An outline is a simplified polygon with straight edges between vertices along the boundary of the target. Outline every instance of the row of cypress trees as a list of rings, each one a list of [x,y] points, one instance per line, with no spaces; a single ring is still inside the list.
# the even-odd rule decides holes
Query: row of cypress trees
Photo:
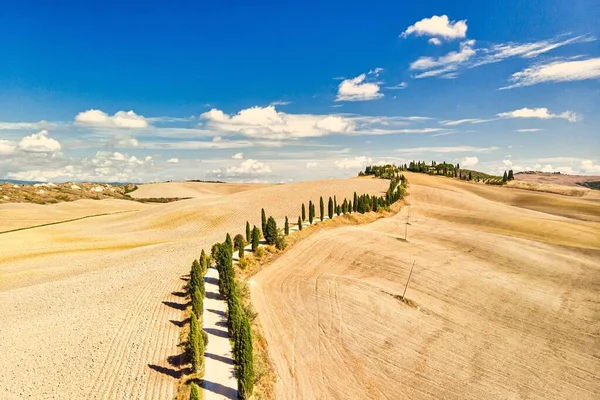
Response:
[[[213,246],[215,263],[219,274],[219,289],[222,296],[226,299],[228,307],[227,315],[228,319],[228,329],[230,336],[234,343],[233,352],[236,363],[236,368],[238,384],[238,393],[239,397],[244,399],[249,397],[253,391],[254,379],[253,351],[252,342],[252,335],[250,319],[242,305],[233,267],[233,258],[232,256],[234,248],[228,233],[226,241]],[[258,228],[254,227],[254,232],[258,232]],[[238,242],[238,247],[244,247]]]
[[[202,328],[203,312],[203,304],[205,293],[204,275],[209,267],[210,260],[203,249],[199,260],[194,260],[192,264],[188,286],[188,293],[191,298],[192,310],[190,318],[190,330],[188,336],[187,350],[191,363],[193,372],[197,373],[201,371],[204,361],[204,351],[207,340],[207,336]]]

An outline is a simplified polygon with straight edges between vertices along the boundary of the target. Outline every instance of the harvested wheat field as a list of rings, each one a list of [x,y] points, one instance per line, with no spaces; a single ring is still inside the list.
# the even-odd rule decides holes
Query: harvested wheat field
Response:
[[[163,204],[148,205],[131,202],[132,208],[125,212],[0,234],[0,395],[2,399],[38,398],[53,399],[169,399],[174,397],[177,380],[181,374],[180,367],[169,363],[168,358],[182,353],[178,345],[185,301],[179,294],[185,282],[180,278],[188,273],[192,260],[199,257],[202,248],[209,250],[213,243],[224,240],[226,233],[242,233],[247,219],[252,224],[260,224],[261,207],[278,219],[288,214],[292,221],[298,217],[302,202],[318,201],[319,196],[351,197],[354,191],[381,195],[387,189],[388,181],[372,179],[343,179],[270,186],[240,185],[240,192],[231,187],[220,193],[223,184],[195,183],[198,189],[190,189],[190,184],[167,184],[160,194],[165,197],[181,196],[183,190],[214,194],[211,198],[204,197]],[[54,209],[31,205],[29,217],[34,221],[47,221],[42,214]],[[97,214],[106,212],[104,200],[94,201],[98,208],[84,213]],[[16,227],[9,211],[3,215],[3,222]],[[77,206],[81,202],[66,203],[61,207]]]
[[[173,197],[185,198],[190,197],[199,198],[197,197],[217,196],[227,194],[231,194],[263,187],[273,186],[268,184],[242,184],[220,183],[177,182],[168,182],[164,183],[156,183],[140,185],[137,190],[130,193],[130,196],[134,198],[150,198]]]
[[[362,226],[344,227],[322,231],[297,244],[251,280],[252,298],[269,345],[269,351],[277,373],[276,399],[357,398],[386,399],[598,399],[600,394],[600,205],[584,199],[473,184],[421,174],[409,174],[409,204],[400,214]],[[400,300],[413,261],[417,262],[406,295],[409,305]],[[408,242],[403,241],[409,208]]]

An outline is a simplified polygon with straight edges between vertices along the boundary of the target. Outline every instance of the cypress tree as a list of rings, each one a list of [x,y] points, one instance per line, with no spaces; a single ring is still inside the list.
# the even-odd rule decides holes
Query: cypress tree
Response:
[[[207,257],[205,252],[204,249],[202,249],[200,257],[200,264],[203,274],[204,275],[209,267],[210,262]]]
[[[348,204],[348,213],[352,213],[353,211],[353,207],[354,207],[351,199],[350,201],[349,199]]]
[[[191,360],[192,364],[192,368],[195,373],[199,372],[202,366],[202,356],[204,352],[204,341],[201,335],[200,330],[201,328],[198,320],[195,314],[193,312],[191,316],[191,320],[190,331],[188,337],[188,345],[189,353]]]
[[[514,174],[512,169],[508,171],[508,175],[507,180],[510,181],[514,180]]]
[[[332,219],[333,217],[333,201],[331,197],[329,197],[328,206],[328,215],[329,219]]]
[[[468,180],[471,181],[472,179],[472,171],[469,171],[469,173]]]
[[[239,345],[236,346],[237,350],[236,360],[238,364],[237,368],[238,384],[238,392],[243,399],[250,397],[253,391],[254,377],[253,354],[252,339],[252,335],[250,323],[247,318],[243,318],[240,328],[239,337]]]
[[[244,317],[240,301],[237,293],[237,289],[234,289],[228,299],[228,309],[227,313],[228,319],[228,331],[234,342],[234,351],[237,351],[238,341],[239,337],[240,325]]]
[[[306,219],[306,215],[305,206],[303,202],[302,207],[302,221],[305,221]]]
[[[302,229],[302,221],[300,215],[298,218],[298,230],[301,231]]]
[[[340,216],[341,212],[341,207],[342,206],[338,205],[336,207],[336,215],[339,216]]]
[[[203,296],[199,288],[197,286],[192,293],[192,310],[195,315],[196,315],[199,320],[203,314]]]
[[[255,225],[252,232],[252,251],[255,252],[259,246],[260,240],[260,234],[259,230]]]
[[[190,396],[190,400],[199,400],[201,399],[200,390],[198,386],[193,381],[191,384]]]
[[[358,193],[354,192],[354,197],[352,205],[353,205],[353,209],[352,207],[353,212],[357,212],[358,208],[357,204],[358,198],[357,194]]]
[[[238,255],[240,259],[244,257],[244,251],[245,243],[244,238],[241,234],[237,234],[234,239],[234,243],[235,249],[239,250],[238,251]]]
[[[264,209],[265,208],[261,209],[261,224],[263,236],[264,238],[266,235],[266,227],[267,221],[266,214]]]
[[[251,230],[249,222],[247,220],[246,227],[246,243],[250,243],[251,241]]]
[[[270,245],[274,245],[277,238],[278,232],[276,222],[272,216],[270,216],[267,222],[265,237],[266,243]]]
[[[284,232],[287,237],[289,234],[289,223],[287,215],[285,218]]]
[[[337,199],[335,195],[334,196],[334,210],[338,209],[337,208]]]
[[[508,178],[507,173],[508,172],[504,171],[504,176],[503,174],[502,182],[507,182]]]
[[[229,233],[227,233],[225,242],[228,247],[233,251],[233,242],[231,237]]]
[[[313,206],[312,201],[309,201],[309,222],[312,226],[313,220],[313,216],[314,218],[313,211]]]
[[[324,205],[323,198],[321,195],[320,200],[320,220],[323,221],[324,217]]]

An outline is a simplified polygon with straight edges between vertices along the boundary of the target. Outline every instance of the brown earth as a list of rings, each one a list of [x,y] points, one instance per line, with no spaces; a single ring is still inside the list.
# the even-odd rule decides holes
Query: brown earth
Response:
[[[594,200],[480,185],[421,174],[409,174],[409,206],[396,216],[359,227],[345,227],[319,232],[296,245],[251,280],[252,298],[269,345],[269,349],[277,374],[276,399],[354,398],[391,399],[504,399],[508,398],[555,399],[598,399],[600,395],[600,203]],[[400,300],[412,263],[416,263],[407,295],[411,306]],[[408,242],[403,241],[409,211]]]
[[[535,173],[520,173],[513,175],[516,181],[528,182],[557,185],[574,186],[578,186],[579,183],[594,181],[600,181],[600,176],[578,175],[557,174],[537,172]]]
[[[148,205],[131,202],[138,210],[0,234],[0,381],[0,399],[36,398],[55,399],[168,399],[174,397],[177,380],[182,371],[176,360],[182,351],[178,343],[185,299],[180,296],[184,281],[179,278],[188,273],[192,259],[198,257],[202,248],[209,250],[213,243],[224,240],[226,233],[236,234],[245,231],[245,223],[260,224],[261,207],[279,220],[287,215],[295,222],[300,212],[302,202],[318,201],[320,196],[351,197],[354,191],[381,195],[387,189],[388,181],[372,179],[348,179],[307,182],[287,185],[257,186],[250,191],[248,185],[241,185],[238,193],[232,187],[225,193],[170,203]],[[31,221],[44,221],[51,208],[23,204],[29,208]],[[16,214],[8,212],[2,215],[3,223],[16,227],[28,212],[25,208]],[[98,214],[106,211],[103,199],[83,213]],[[223,184],[197,183],[206,187],[199,191],[222,190],[207,186]],[[174,197],[167,189],[161,196]],[[182,190],[178,185],[168,185],[174,190]],[[65,203],[76,207],[79,202]]]
[[[134,184],[114,186],[107,184],[89,183],[68,183],[35,185],[21,185],[5,183],[0,183],[0,204],[15,203],[53,204],[63,202],[67,202],[85,199],[101,200],[104,199],[128,199],[126,189],[132,190]]]

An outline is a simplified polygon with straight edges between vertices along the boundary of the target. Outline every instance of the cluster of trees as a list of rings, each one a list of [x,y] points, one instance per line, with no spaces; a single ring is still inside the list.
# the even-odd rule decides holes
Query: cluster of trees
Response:
[[[233,342],[233,352],[236,363],[236,372],[238,383],[238,393],[240,398],[247,398],[252,394],[254,383],[254,368],[252,335],[250,318],[242,304],[233,266],[233,245],[230,241],[229,233],[224,243],[218,243],[213,246],[215,263],[219,274],[219,289],[222,296],[226,299],[228,307],[227,315],[228,319],[228,328],[229,334]],[[254,231],[258,230],[255,226]]]
[[[364,172],[359,172],[359,176],[373,176],[384,179],[392,179],[398,176],[400,171],[406,170],[406,165],[400,167],[392,164],[388,164],[380,166],[367,166]]]
[[[208,338],[202,327],[203,313],[203,304],[205,292],[204,276],[210,264],[210,260],[203,250],[199,259],[193,261],[190,273],[190,279],[187,288],[191,298],[192,310],[190,318],[190,330],[188,336],[187,351],[192,365],[192,369],[194,373],[200,372],[203,366],[204,360],[204,351]]]
[[[440,163],[433,160],[429,163],[424,161],[412,161],[408,164],[397,166],[393,165],[379,166],[367,166],[365,172],[360,175],[373,175],[378,176],[385,175],[389,176],[391,171],[395,171],[395,176],[399,176],[398,171],[409,171],[419,173],[426,173],[430,175],[438,175],[456,178],[463,180],[482,182],[488,184],[503,184],[510,180],[515,179],[511,171],[505,172],[505,176],[501,177],[487,174],[477,171],[466,169],[461,169],[460,164],[452,164],[445,161]]]
[[[508,174],[507,171],[504,171],[504,173],[502,181],[505,182],[511,181],[514,180],[514,176],[513,171],[512,169],[508,171]]]

